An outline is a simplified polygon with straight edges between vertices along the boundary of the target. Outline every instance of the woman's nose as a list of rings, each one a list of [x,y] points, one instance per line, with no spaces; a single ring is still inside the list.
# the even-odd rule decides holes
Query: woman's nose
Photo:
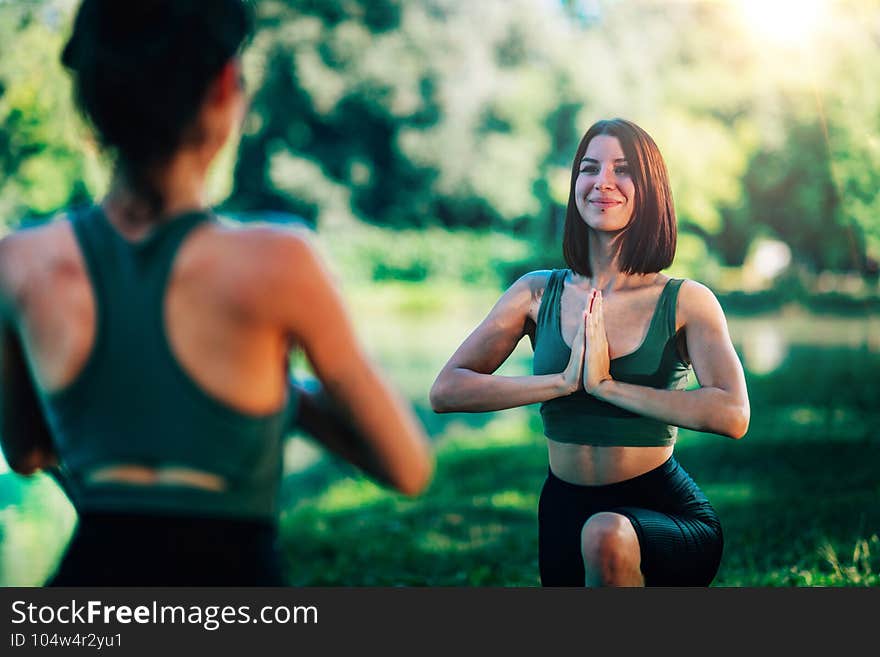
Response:
[[[598,174],[594,185],[596,189],[600,189],[613,187],[614,183],[610,168],[603,167]]]

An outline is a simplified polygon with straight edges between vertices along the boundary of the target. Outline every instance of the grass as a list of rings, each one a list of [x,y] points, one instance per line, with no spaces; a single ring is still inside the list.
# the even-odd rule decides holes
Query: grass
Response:
[[[683,431],[675,454],[715,503],[725,530],[725,552],[715,586],[880,585],[880,446],[875,432],[880,419],[874,410],[880,391],[876,299],[845,304],[836,298],[809,298],[805,308],[785,304],[789,297],[733,294],[722,298],[723,307],[740,315],[730,317],[731,329],[750,376],[754,420],[748,436],[741,442]],[[485,585],[530,586],[538,584],[536,502],[548,463],[535,407],[521,413],[436,416],[426,407],[428,373],[436,372],[499,295],[482,287],[394,284],[349,288],[349,302],[376,360],[389,368],[437,443],[437,474],[425,496],[411,501],[346,475],[346,469],[324,464],[309,476],[324,487],[304,487],[305,477],[291,477],[287,484],[291,502],[282,527],[291,584],[480,586]],[[531,354],[523,344],[509,364],[510,374],[528,372]]]
[[[324,489],[299,491],[299,498],[284,516],[282,534],[291,585],[416,586],[538,586],[536,503],[546,470],[546,449],[537,429],[535,414],[523,412],[499,417],[479,430],[466,428],[443,439],[437,447],[437,474],[429,490],[419,499],[409,499],[381,489],[355,476],[344,476]],[[676,455],[712,500],[723,522],[726,549],[714,586],[880,586],[880,480],[880,444],[842,435],[811,439],[779,440],[772,419],[758,422],[743,441],[683,431]],[[296,480],[287,481],[288,494],[296,494]]]
[[[283,518],[282,531],[291,585],[418,585],[441,586],[515,584],[537,584],[537,530],[535,512],[542,477],[541,460],[546,458],[544,446],[529,431],[522,431],[524,422],[499,419],[485,427],[478,442],[470,430],[449,437],[439,446],[437,473],[429,490],[416,500],[385,491],[360,479],[345,478],[312,496],[303,496]]]
[[[880,586],[880,440],[875,432],[880,423],[876,401],[880,386],[880,354],[872,337],[878,317],[817,319],[801,312],[778,317],[732,318],[731,331],[747,370],[752,406],[752,425],[742,441],[682,430],[675,455],[708,495],[720,515],[725,534],[725,552],[714,586]],[[292,475],[284,486],[290,499],[281,529],[291,585],[538,586],[536,503],[548,464],[537,407],[493,414],[433,415],[425,404],[430,373],[434,373],[490,305],[482,293],[463,294],[448,290],[430,297],[446,311],[440,320],[419,313],[405,318],[401,334],[378,331],[367,338],[380,363],[399,363],[393,370],[437,443],[437,472],[430,489],[415,501],[380,489],[336,465],[324,463],[314,467],[325,474]],[[378,326],[387,315],[402,316],[389,303],[405,307],[425,290],[401,285],[381,304],[375,295],[355,295],[351,301],[368,326]],[[511,374],[528,372],[531,351],[523,344],[506,366]],[[437,348],[427,350],[409,335]],[[368,308],[359,298],[374,301]]]
[[[297,438],[289,444],[280,533],[290,585],[302,586],[538,586],[536,503],[548,465],[537,406],[489,414],[433,414],[427,404],[427,393],[435,373],[498,297],[494,290],[388,283],[379,288],[346,287],[350,310],[369,352],[410,400],[436,445],[437,471],[427,493],[413,500],[382,489]],[[682,430],[675,455],[708,495],[720,515],[725,535],[725,552],[714,586],[880,586],[880,411],[880,345],[876,341],[878,317],[821,319],[799,313],[776,317],[730,318],[731,334],[747,370],[753,419],[748,435],[740,441]],[[26,480],[5,472],[0,475],[0,585],[39,585],[51,570],[72,530],[75,515],[52,483],[43,477]],[[520,375],[529,371],[532,356],[524,340],[501,372]]]

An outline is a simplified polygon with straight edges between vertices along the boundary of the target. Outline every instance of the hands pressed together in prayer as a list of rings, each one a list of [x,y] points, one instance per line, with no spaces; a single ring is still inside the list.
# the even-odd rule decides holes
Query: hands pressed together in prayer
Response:
[[[603,298],[601,292],[593,287],[589,294],[589,300],[572,344],[570,360],[563,374],[571,392],[582,389],[589,394],[595,394],[604,381],[611,380],[609,349],[605,329],[603,309]]]

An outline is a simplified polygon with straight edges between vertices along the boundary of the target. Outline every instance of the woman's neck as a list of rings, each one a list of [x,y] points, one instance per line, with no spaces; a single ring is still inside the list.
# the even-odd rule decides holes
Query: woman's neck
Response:
[[[627,276],[620,271],[619,264],[619,242],[616,234],[602,233],[589,229],[589,259],[591,275],[590,280],[590,286],[595,287],[606,293],[618,288],[622,285]]]
[[[152,184],[161,201],[161,207],[157,209],[156,205],[133,185],[119,169],[115,172],[110,190],[102,203],[105,213],[112,224],[130,239],[139,239],[155,226],[187,211],[205,208],[205,183],[207,168],[196,155],[185,151],[178,154],[152,175]]]
[[[622,272],[620,266],[620,234],[602,233],[592,230],[589,233],[589,261],[592,274],[589,280],[589,286],[601,290],[604,296],[608,297],[617,291],[639,286],[644,284],[646,277],[653,279],[657,274],[630,274]]]

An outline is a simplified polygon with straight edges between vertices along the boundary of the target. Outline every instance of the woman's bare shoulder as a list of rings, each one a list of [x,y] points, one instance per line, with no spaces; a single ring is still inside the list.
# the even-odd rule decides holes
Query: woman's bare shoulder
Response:
[[[308,228],[300,225],[291,225],[260,222],[242,222],[222,220],[211,227],[211,236],[212,246],[237,259],[239,267],[250,269],[257,275],[271,276],[280,273],[288,274],[298,268],[314,266],[318,257],[312,234]]]
[[[32,226],[21,228],[0,237],[0,293],[9,298],[16,296],[29,287],[28,281],[34,273],[43,272],[55,266],[55,261],[61,256],[67,261],[77,257],[73,244],[72,230],[66,215],[58,215],[48,221]]]
[[[69,232],[69,218],[63,214],[59,214],[47,221],[32,225],[21,227],[4,234],[0,230],[0,251],[5,257],[1,262],[6,262],[8,258],[23,257],[21,253],[37,249],[44,249],[63,232]]]
[[[680,321],[683,325],[706,322],[710,323],[725,322],[724,313],[715,293],[706,285],[690,279],[684,279],[681,285],[678,300],[678,313]]]
[[[513,283],[502,298],[516,305],[532,319],[536,318],[538,308],[553,270],[534,270],[523,275]]]
[[[335,287],[335,281],[324,261],[310,231],[302,227],[270,224],[219,222],[208,227],[197,248],[193,249],[189,264],[200,280],[208,280],[211,288],[246,315],[260,317],[275,317],[278,307],[294,301],[305,308],[328,287]]]
[[[530,289],[542,289],[546,286],[554,270],[545,269],[528,272],[518,279],[527,283]]]

